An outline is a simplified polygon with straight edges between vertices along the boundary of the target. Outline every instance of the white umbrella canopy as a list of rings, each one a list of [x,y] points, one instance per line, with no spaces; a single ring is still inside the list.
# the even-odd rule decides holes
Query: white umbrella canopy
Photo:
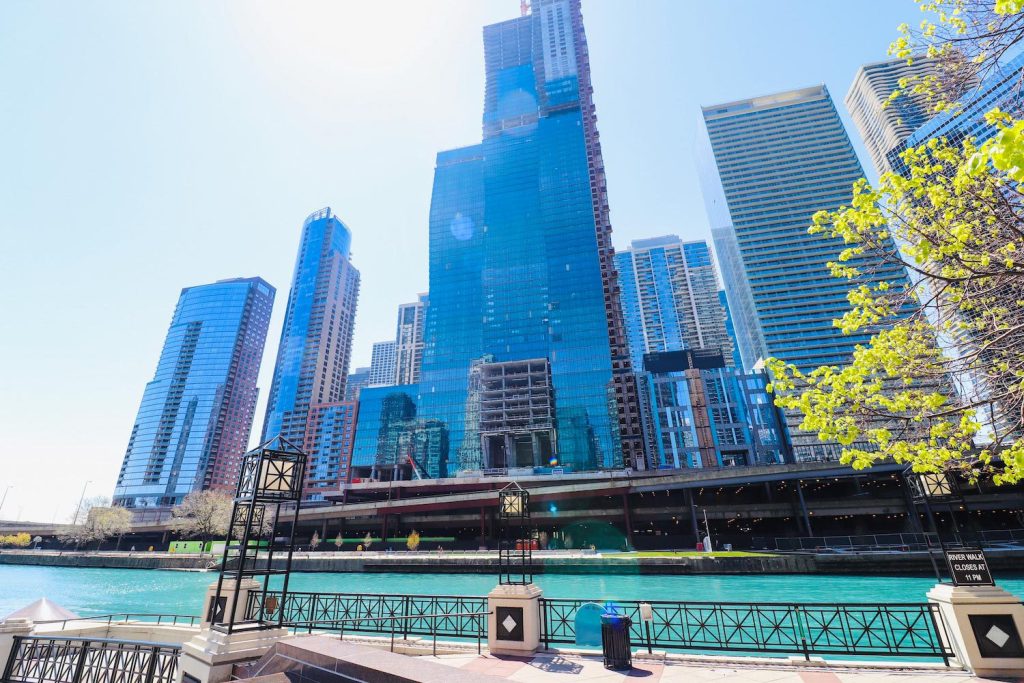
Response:
[[[24,607],[19,609],[5,617],[4,620],[15,619],[27,619],[37,622],[79,618],[79,615],[74,613],[60,605],[44,597],[39,599]]]

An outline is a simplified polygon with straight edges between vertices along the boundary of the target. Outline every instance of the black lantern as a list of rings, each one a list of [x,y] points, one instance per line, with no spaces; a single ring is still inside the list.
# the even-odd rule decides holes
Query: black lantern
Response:
[[[499,491],[498,514],[501,536],[499,543],[499,582],[503,585],[526,585],[532,583],[532,552],[534,540],[530,526],[529,493],[514,482]]]
[[[915,502],[932,502],[947,501],[958,497],[959,489],[955,479],[949,476],[947,472],[936,472],[916,473],[909,469],[904,473],[914,498]]]
[[[283,604],[286,598],[307,456],[291,442],[279,436],[246,453],[243,457],[217,588],[210,614],[211,627],[229,633],[242,629],[279,628],[283,623]],[[285,535],[276,534],[284,504],[292,506],[292,519]],[[249,598],[240,613],[238,603],[245,579],[256,580],[259,585],[248,590]],[[270,579],[276,575],[284,575],[280,596],[268,596]],[[225,583],[234,584],[230,606],[221,594]],[[274,568],[274,558],[284,556],[284,568]]]

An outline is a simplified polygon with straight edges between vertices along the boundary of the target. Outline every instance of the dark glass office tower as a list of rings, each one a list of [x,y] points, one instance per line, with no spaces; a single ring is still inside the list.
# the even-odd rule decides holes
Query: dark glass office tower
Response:
[[[128,508],[178,505],[189,492],[205,489],[233,490],[236,486],[241,456],[246,451],[258,393],[256,384],[275,294],[274,288],[260,278],[240,278],[182,289],[153,380],[147,384],[130,438],[113,497],[114,503]]]
[[[312,406],[340,402],[345,396],[360,275],[350,261],[351,234],[349,229],[328,207],[312,214],[305,220],[288,302],[263,429],[263,441],[281,435],[300,449],[304,441]]]
[[[579,0],[535,0],[531,14],[484,28],[486,85],[482,143],[438,154],[430,216],[430,300],[425,323],[423,359],[416,404],[402,423],[431,425],[431,443],[444,444],[448,452],[423,464],[432,478],[480,468],[555,467],[578,470],[631,464],[642,448],[636,398],[618,300],[603,167],[592,104],[588,57]]]

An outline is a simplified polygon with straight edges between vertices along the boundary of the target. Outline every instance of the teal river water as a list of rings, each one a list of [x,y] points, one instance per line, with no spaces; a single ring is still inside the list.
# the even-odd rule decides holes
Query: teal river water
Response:
[[[711,576],[567,575],[549,574],[535,577],[547,597],[566,598],[746,602],[922,602],[935,581],[926,577],[831,576],[779,575]],[[95,569],[0,565],[0,617],[44,596],[83,616],[129,612],[198,615],[206,586],[216,580],[216,574],[153,570]],[[483,575],[358,573],[293,574],[289,589],[298,591],[483,596],[496,584],[495,576]],[[998,584],[1024,599],[1024,574],[997,577]]]

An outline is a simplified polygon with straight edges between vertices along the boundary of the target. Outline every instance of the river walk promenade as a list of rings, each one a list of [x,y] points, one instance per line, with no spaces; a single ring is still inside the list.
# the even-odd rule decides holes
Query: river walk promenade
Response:
[[[474,653],[431,657],[427,659],[469,672],[513,681],[547,683],[606,682],[640,679],[652,683],[684,683],[711,681],[727,681],[739,683],[880,683],[887,680],[902,683],[969,683],[992,680],[975,677],[961,670],[947,668],[941,665],[914,665],[910,668],[867,666],[817,666],[795,665],[779,660],[736,661],[720,658],[716,661],[701,658],[668,656],[634,661],[634,669],[618,672],[605,669],[599,657],[571,654],[538,653],[531,658],[478,656]]]

